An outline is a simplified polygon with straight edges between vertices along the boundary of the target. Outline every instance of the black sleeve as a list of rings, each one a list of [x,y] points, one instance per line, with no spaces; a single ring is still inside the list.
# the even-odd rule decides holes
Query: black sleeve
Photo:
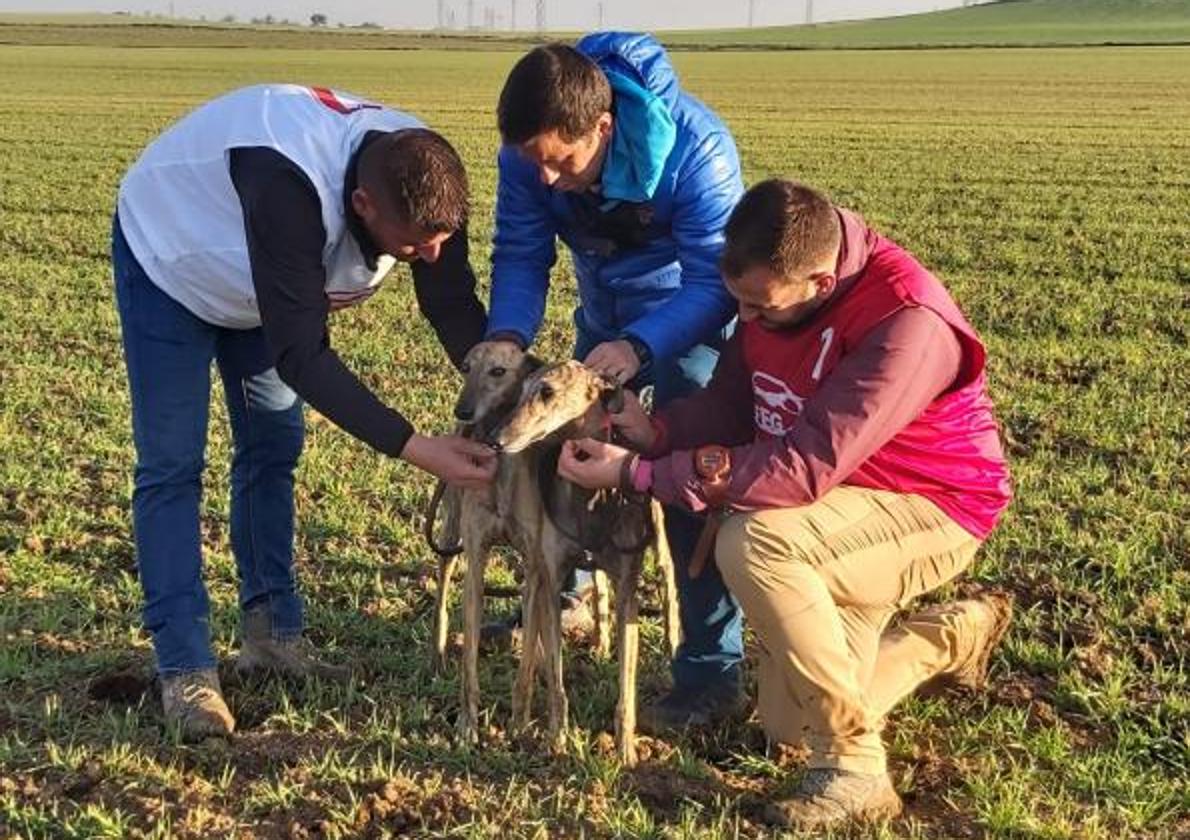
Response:
[[[321,258],[326,235],[316,190],[302,171],[280,153],[267,148],[239,148],[230,153],[230,175],[241,202],[252,274],[265,336],[279,375],[303,400],[347,432],[387,455],[398,456],[413,432],[412,425],[399,413],[387,407],[345,366],[330,345],[328,325],[329,304],[325,292],[325,272]]]
[[[447,239],[436,262],[415,261],[411,266],[418,303],[421,311],[430,323],[456,368],[460,367],[467,352],[484,337],[487,321],[486,312],[475,291],[476,279],[469,261],[469,248],[467,230],[465,226]]]

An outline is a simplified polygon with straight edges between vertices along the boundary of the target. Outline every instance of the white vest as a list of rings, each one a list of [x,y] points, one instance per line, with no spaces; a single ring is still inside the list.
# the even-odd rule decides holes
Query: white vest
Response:
[[[250,329],[262,324],[252,283],[241,204],[229,174],[229,150],[241,147],[270,147],[286,157],[304,172],[318,193],[326,236],[322,257],[328,297],[334,305],[345,305],[368,296],[395,262],[382,254],[376,270],[369,269],[355,239],[347,230],[343,190],[347,166],[368,131],[391,131],[424,125],[417,118],[327,89],[288,85],[261,85],[237,90],[203,105],[180,120],[151,143],[122,180],[117,202],[121,227],[131,249],[152,282],[202,320],[225,328]]]

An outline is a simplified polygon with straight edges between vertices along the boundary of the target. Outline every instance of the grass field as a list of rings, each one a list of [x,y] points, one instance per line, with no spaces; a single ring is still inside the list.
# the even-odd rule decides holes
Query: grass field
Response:
[[[491,727],[481,750],[463,751],[450,740],[458,697],[455,674],[436,679],[427,666],[431,561],[417,534],[428,481],[314,420],[299,478],[299,556],[313,637],[362,674],[352,686],[229,683],[228,696],[242,729],[232,745],[177,746],[162,734],[156,701],[143,682],[150,650],[138,623],[138,592],[128,519],[132,454],[124,378],[107,252],[111,209],[119,177],[149,139],[192,105],[236,85],[276,79],[334,85],[413,110],[453,139],[468,161],[476,195],[473,254],[486,267],[494,182],[493,101],[514,55],[503,53],[10,47],[0,49],[0,479],[0,837],[463,836],[757,837],[762,802],[797,782],[797,758],[766,752],[755,723],[671,742],[645,741],[642,766],[624,772],[606,757],[615,693],[615,668],[575,650],[566,659],[576,731],[563,757],[505,735],[512,660],[498,655],[483,664]],[[687,87],[716,107],[735,132],[750,181],[780,173],[818,184],[910,248],[945,279],[990,345],[992,386],[1014,466],[1019,498],[979,559],[974,578],[1012,588],[1021,607],[985,697],[911,701],[888,721],[894,776],[907,801],[907,817],[870,836],[1173,837],[1190,833],[1187,666],[1190,535],[1188,306],[1190,302],[1190,51],[1181,48],[682,54],[675,59]],[[350,363],[424,429],[446,429],[455,384],[402,275],[365,306],[336,315],[335,334]],[[204,522],[217,651],[226,659],[234,652],[235,578],[226,538],[227,420],[215,401]],[[567,354],[573,283],[561,265],[541,347],[546,356]],[[663,686],[666,672],[659,626],[645,626],[644,690]]]

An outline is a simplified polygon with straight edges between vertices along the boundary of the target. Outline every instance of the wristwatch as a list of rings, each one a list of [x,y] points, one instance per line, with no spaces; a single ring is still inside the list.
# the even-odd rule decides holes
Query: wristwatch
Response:
[[[621,339],[629,344],[633,352],[636,356],[642,369],[646,367],[652,360],[652,353],[648,345],[637,336],[629,334],[624,334]]]
[[[729,449],[720,445],[706,445],[694,450],[694,468],[708,505],[711,509],[724,507],[730,482],[731,459]]]
[[[697,578],[711,559],[719,526],[725,512],[727,494],[730,482],[731,459],[729,449],[720,445],[706,445],[695,450],[693,457],[695,472],[709,509],[688,567],[689,578]]]

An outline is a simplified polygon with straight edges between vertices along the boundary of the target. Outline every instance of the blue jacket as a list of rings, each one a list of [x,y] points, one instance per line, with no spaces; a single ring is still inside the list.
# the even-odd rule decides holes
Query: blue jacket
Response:
[[[656,360],[676,356],[694,345],[711,339],[732,317],[736,306],[723,285],[718,267],[724,226],[743,190],[736,146],[724,125],[710,109],[679,89],[676,75],[662,47],[649,34],[595,33],[585,37],[575,46],[609,74],[615,101],[615,125],[602,176],[604,195],[568,193],[542,185],[536,166],[508,145],[500,150],[488,333],[513,332],[531,345],[541,324],[558,237],[572,250],[579,295],[576,324],[597,342],[632,334],[647,344]],[[616,193],[646,200],[613,200],[609,188],[614,182]],[[672,129],[665,130],[665,111],[672,119]]]

